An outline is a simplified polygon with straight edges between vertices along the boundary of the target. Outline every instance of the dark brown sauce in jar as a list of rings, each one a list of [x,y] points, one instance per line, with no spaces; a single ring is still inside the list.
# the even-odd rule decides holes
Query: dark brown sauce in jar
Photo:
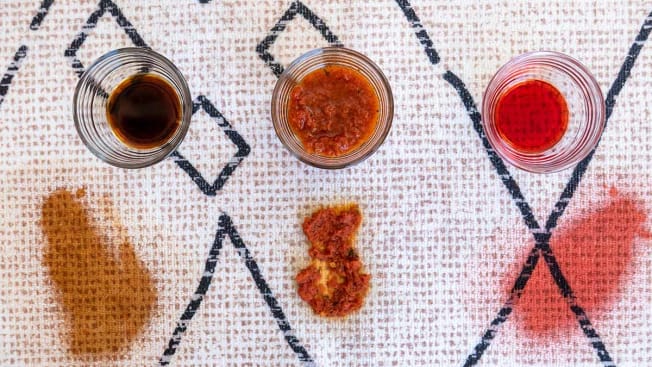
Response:
[[[174,88],[166,81],[160,77],[152,74],[138,74],[122,81],[110,94],[107,107],[107,119],[112,130],[118,139],[128,146],[137,149],[152,149],[167,143],[174,135],[180,126],[181,118],[181,101]]]

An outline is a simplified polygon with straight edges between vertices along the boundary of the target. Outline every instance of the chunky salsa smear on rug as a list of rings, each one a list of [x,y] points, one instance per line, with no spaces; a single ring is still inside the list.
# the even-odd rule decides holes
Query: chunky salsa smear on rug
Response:
[[[348,206],[323,208],[314,213],[303,222],[303,230],[311,246],[309,253],[312,259],[311,264],[296,275],[299,296],[310,305],[314,312],[322,316],[345,316],[361,308],[369,287],[371,275],[364,273],[362,269],[363,265],[354,247],[355,235],[362,221],[362,216],[357,204]]]
[[[379,99],[370,81],[358,71],[347,67],[330,65],[314,71],[307,75],[292,89],[288,109],[288,120],[290,127],[308,152],[330,157],[336,157],[344,155],[361,146],[372,134],[378,122],[379,106]]]

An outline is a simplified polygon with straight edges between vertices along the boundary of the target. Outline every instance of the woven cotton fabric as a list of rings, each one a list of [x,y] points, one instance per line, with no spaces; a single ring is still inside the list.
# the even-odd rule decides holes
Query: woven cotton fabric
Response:
[[[647,40],[652,26],[651,4],[643,1],[316,1],[225,1],[24,0],[0,2],[0,340],[0,366],[546,366],[647,366],[652,358],[652,218],[652,133],[651,108],[652,54]],[[537,50],[559,51],[577,58],[594,74],[607,100],[608,123],[595,154],[576,168],[545,175],[527,173],[502,163],[486,146],[479,113],[484,89],[497,69],[517,54]],[[301,163],[285,149],[275,135],[270,116],[271,93],[282,69],[305,51],[337,43],[363,53],[380,65],[391,85],[396,105],[392,129],[383,146],[369,159],[345,170],[320,170]],[[136,171],[113,168],[93,156],[78,138],[73,121],[73,96],[79,74],[104,52],[126,46],[148,46],[172,60],[188,80],[195,108],[189,133],[177,152],[157,165]],[[363,309],[343,319],[318,317],[298,295],[294,276],[309,263],[308,245],[300,227],[303,219],[322,206],[358,202],[364,217],[355,245],[372,282]]]

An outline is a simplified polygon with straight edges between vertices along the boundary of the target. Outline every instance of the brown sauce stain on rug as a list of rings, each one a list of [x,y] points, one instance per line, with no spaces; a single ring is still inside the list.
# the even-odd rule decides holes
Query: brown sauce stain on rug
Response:
[[[50,194],[43,203],[41,226],[46,239],[43,262],[55,289],[60,308],[64,312],[67,329],[65,335],[70,354],[77,357],[87,356],[116,358],[115,354],[128,348],[149,321],[157,301],[157,293],[150,273],[138,259],[132,244],[127,241],[114,240],[100,231],[97,225],[93,224],[81,199],[86,194],[83,188],[74,194],[61,188]]]
[[[608,311],[618,299],[624,283],[632,270],[630,266],[633,259],[634,246],[638,238],[651,238],[650,232],[645,228],[647,214],[643,206],[639,201],[612,188],[607,205],[596,209],[581,217],[574,219],[566,226],[553,233],[550,244],[556,258],[580,305],[592,321],[595,316]],[[514,308],[514,317],[519,327],[530,337],[552,340],[562,335],[567,335],[574,328],[580,333],[579,325],[567,302],[563,298],[551,275],[543,258],[542,256],[520,300]]]

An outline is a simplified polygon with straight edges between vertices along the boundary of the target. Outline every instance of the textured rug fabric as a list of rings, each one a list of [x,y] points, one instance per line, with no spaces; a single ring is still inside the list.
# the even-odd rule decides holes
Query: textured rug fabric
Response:
[[[8,0],[0,2],[0,314],[0,366],[527,366],[647,366],[652,358],[652,186],[652,53],[647,43],[652,24],[649,1],[343,1],[253,1]],[[526,173],[503,163],[487,146],[479,113],[483,91],[497,69],[515,55],[534,50],[557,50],[579,59],[596,77],[606,98],[608,123],[597,151],[576,167],[548,175]],[[368,55],[386,73],[395,97],[393,128],[383,146],[369,160],[348,169],[330,171],[313,168],[296,160],[277,139],[270,118],[271,92],[283,68],[305,51],[340,43]],[[186,77],[196,106],[189,133],[175,154],[155,166],[137,170],[117,169],[100,161],[80,142],[73,123],[72,100],[78,77],[91,62],[110,49],[146,45],[171,59]],[[357,202],[364,216],[355,246],[372,281],[363,309],[345,318],[320,318],[298,297],[295,275],[309,263],[308,244],[300,226],[306,216],[324,205]]]

